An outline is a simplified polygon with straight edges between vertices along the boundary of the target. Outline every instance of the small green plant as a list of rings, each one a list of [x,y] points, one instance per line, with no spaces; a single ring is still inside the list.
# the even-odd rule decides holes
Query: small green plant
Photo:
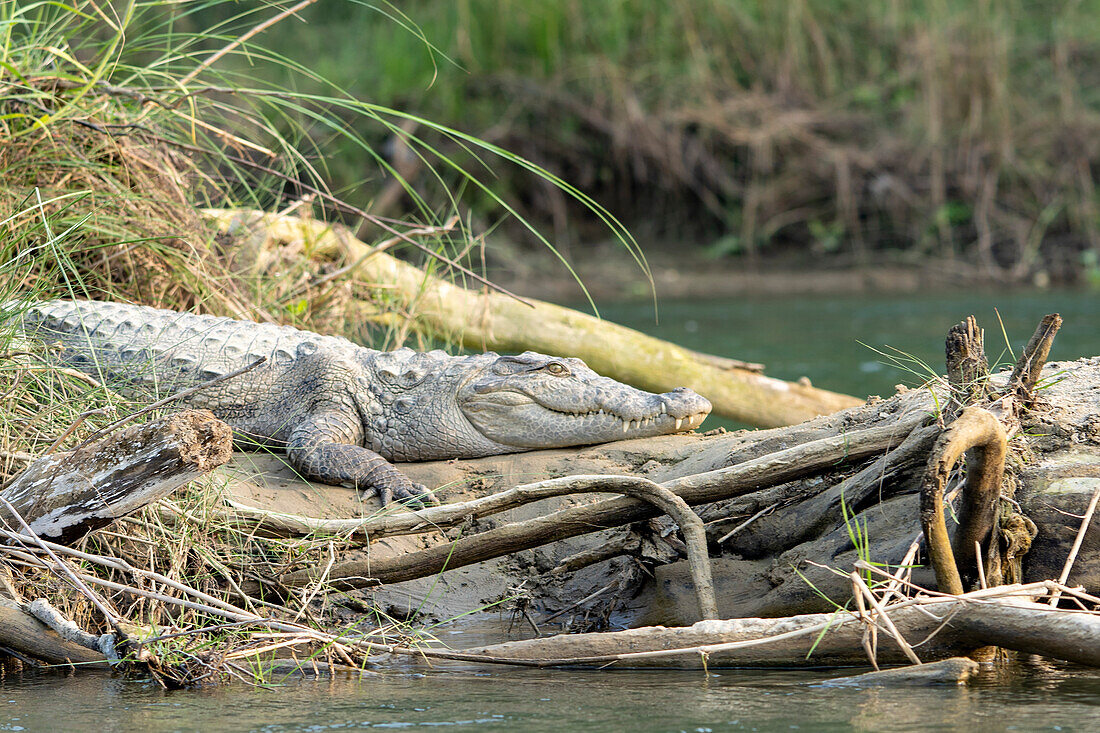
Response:
[[[744,249],[740,237],[733,234],[727,234],[714,240],[704,251],[707,256],[715,259],[719,259],[725,257],[736,256],[742,254]]]
[[[886,351],[879,349],[861,341],[856,340],[858,344],[870,350],[884,359],[883,364],[891,366],[909,374],[917,380],[917,384],[926,384],[938,381],[941,378],[939,372],[923,360],[916,356],[890,346],[885,346]]]
[[[861,520],[849,510],[842,490],[840,496],[840,505],[845,526],[849,539],[856,552],[859,559],[869,565],[878,563],[873,563],[870,552],[870,540],[867,530],[866,519]],[[870,588],[875,581],[869,570],[863,570],[864,580]]]
[[[842,245],[845,232],[845,228],[842,222],[836,221],[826,224],[816,218],[808,222],[809,231],[814,243],[814,248],[821,253],[830,254],[839,251]]]

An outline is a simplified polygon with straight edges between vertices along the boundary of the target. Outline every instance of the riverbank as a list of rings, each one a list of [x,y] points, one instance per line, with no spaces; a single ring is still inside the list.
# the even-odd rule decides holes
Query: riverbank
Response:
[[[572,248],[568,254],[576,279],[551,252],[539,251],[508,258],[490,271],[493,281],[518,295],[562,303],[575,303],[584,299],[584,290],[598,303],[652,299],[654,293],[662,300],[709,298],[852,295],[857,294],[910,294],[961,289],[995,292],[1045,290],[1053,285],[1050,277],[1041,272],[1028,283],[1007,283],[967,262],[935,258],[913,263],[886,259],[862,265],[847,261],[812,260],[808,257],[772,257],[754,264],[742,259],[730,258],[712,259],[694,252],[675,252],[659,246],[643,248],[649,273],[624,250],[613,245],[597,245],[590,248]]]

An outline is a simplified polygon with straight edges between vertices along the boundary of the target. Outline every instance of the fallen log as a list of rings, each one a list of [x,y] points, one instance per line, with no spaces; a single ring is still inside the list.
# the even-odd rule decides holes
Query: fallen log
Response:
[[[348,275],[368,287],[385,287],[386,297],[417,316],[411,325],[432,335],[443,333],[457,337],[468,349],[510,352],[534,350],[549,354],[581,358],[597,372],[650,391],[663,392],[676,387],[689,387],[706,396],[714,406],[714,412],[751,425],[766,427],[792,424],[859,404],[862,400],[801,384],[783,381],[701,356],[688,349],[567,308],[535,300],[520,300],[497,292],[481,293],[456,286],[356,240],[345,228],[301,217],[237,210],[208,210],[206,214],[221,228],[237,235],[257,237],[266,242],[307,242],[307,250],[316,255],[336,257],[357,265]],[[256,250],[273,248],[265,243]]]
[[[594,477],[602,491],[613,491],[645,501],[659,512],[666,513],[678,523],[684,535],[688,558],[702,618],[712,619],[718,617],[711,576],[705,528],[702,522],[681,497],[667,488],[640,477]],[[538,486],[518,487],[506,493],[505,500],[493,502],[491,508],[499,511],[505,503],[520,501],[533,501],[544,498],[591,492],[590,477],[580,476],[546,482]],[[456,516],[455,509],[464,510],[464,506],[452,505],[447,507],[452,518]],[[425,514],[442,514],[428,509]],[[307,525],[309,518],[297,518]],[[422,514],[417,521],[422,524],[425,520]],[[487,498],[500,499],[500,494]],[[322,577],[327,577],[333,571],[329,570]]]
[[[345,534],[362,533],[371,539],[451,528],[474,518],[491,516],[535,501],[576,493],[576,482],[569,479],[556,479],[533,484],[525,484],[479,498],[409,511],[400,511],[400,506],[395,504],[396,511],[355,519],[324,519],[267,510],[229,501],[239,518],[255,522],[256,528],[293,534],[324,532]],[[846,459],[857,460],[868,454],[888,449],[895,443],[900,443],[920,419],[848,433],[834,432],[803,444],[782,455],[763,454],[750,456],[740,453],[730,457],[730,463],[745,464],[768,457],[777,464],[805,465],[807,470]],[[617,492],[621,476],[589,477],[590,482],[604,480],[601,489],[587,488],[588,491]],[[711,501],[700,491],[692,491],[689,503]],[[753,464],[741,469],[747,476],[759,472],[760,464]],[[727,471],[713,474],[714,479],[738,480]],[[594,516],[606,511],[607,507],[588,508]],[[708,471],[699,471],[697,482],[706,482]],[[776,476],[779,481],[792,474],[783,473]]]
[[[22,518],[36,535],[67,545],[87,534],[168,495],[182,485],[228,461],[232,453],[232,435],[229,427],[205,410],[186,410],[143,424],[131,426],[71,451],[49,455],[34,461],[0,492],[0,519],[17,532],[23,531],[18,517]]]
[[[101,653],[64,638],[44,623],[24,609],[21,604],[6,598],[0,598],[0,645],[17,652],[24,657],[56,665],[76,665],[100,668],[108,666],[105,656]]]
[[[724,666],[780,667],[846,666],[870,663],[862,637],[870,624],[881,634],[888,633],[881,614],[864,615],[845,611],[773,619],[751,618],[699,622],[686,628],[646,627],[616,632],[568,634],[473,648],[456,654],[438,650],[420,650],[424,657],[541,667],[556,666],[615,668],[680,668],[703,669]],[[1056,589],[1053,582],[986,589],[959,596],[922,597],[892,605],[886,612],[899,637],[919,643],[923,659],[941,659],[965,654],[983,646],[992,645],[1092,666],[1100,666],[1100,612],[1058,610],[1032,599]],[[876,651],[875,662],[888,664],[908,662],[900,647],[886,646]]]
[[[980,672],[981,664],[967,657],[950,657],[938,662],[879,670],[848,677],[833,678],[818,684],[830,687],[841,686],[867,687],[878,686],[904,687],[934,685],[964,685]]]

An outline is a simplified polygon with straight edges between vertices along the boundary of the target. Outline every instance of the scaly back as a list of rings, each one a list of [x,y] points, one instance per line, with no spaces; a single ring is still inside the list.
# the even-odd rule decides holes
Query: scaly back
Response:
[[[46,342],[59,342],[64,347],[61,359],[67,364],[113,383],[124,381],[130,386],[169,386],[176,388],[203,382],[265,358],[275,367],[287,367],[301,354],[314,352],[322,348],[332,353],[348,352],[360,348],[346,339],[301,331],[292,327],[241,321],[223,317],[189,314],[149,307],[106,302],[57,300],[33,304],[22,313],[23,330],[27,335]]]

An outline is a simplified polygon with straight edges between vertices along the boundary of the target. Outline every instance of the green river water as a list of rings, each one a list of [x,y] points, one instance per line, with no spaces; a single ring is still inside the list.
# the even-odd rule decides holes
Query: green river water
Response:
[[[864,397],[876,394],[888,398],[899,384],[918,386],[930,373],[911,359],[917,359],[940,375],[944,369],[944,338],[949,328],[971,314],[985,330],[986,351],[992,363],[1015,361],[1006,347],[1006,333],[1013,353],[1018,355],[1045,313],[1059,312],[1065,321],[1051,352],[1051,361],[1100,354],[1100,293],[1084,291],[1000,293],[994,291],[976,293],[836,296],[801,296],[712,301],[702,300],[660,301],[656,323],[652,304],[613,304],[600,306],[601,316],[700,351],[766,364],[768,376],[789,380],[807,377],[817,387]],[[908,367],[898,367],[890,357],[904,361]],[[704,425],[709,428],[718,423],[710,419]]]
[[[454,666],[392,668],[363,679],[285,680],[266,690],[234,685],[211,689],[164,691],[152,682],[92,673],[74,675],[27,673],[0,678],[0,730],[317,731],[356,729],[465,729],[541,731],[759,731],[928,730],[967,731],[1100,730],[1100,672],[1034,659],[1018,659],[1009,666],[985,671],[976,683],[966,687],[865,688],[828,685],[827,680],[843,672],[714,670],[709,673],[549,670]],[[946,329],[970,313],[986,328],[987,351],[994,360],[1004,344],[993,308],[998,308],[1016,353],[1044,313],[1059,311],[1066,320],[1051,358],[1061,360],[1100,353],[1100,294],[1050,292],[1029,294],[972,293],[968,294],[755,299],[746,301],[661,302],[660,324],[654,324],[651,304],[603,305],[601,315],[700,350],[767,364],[770,375],[791,380],[806,375],[819,387],[860,395],[891,395],[895,383],[919,384],[919,377],[896,368],[870,348],[906,352],[942,371],[942,344]],[[456,633],[443,637],[457,648],[482,642]]]

